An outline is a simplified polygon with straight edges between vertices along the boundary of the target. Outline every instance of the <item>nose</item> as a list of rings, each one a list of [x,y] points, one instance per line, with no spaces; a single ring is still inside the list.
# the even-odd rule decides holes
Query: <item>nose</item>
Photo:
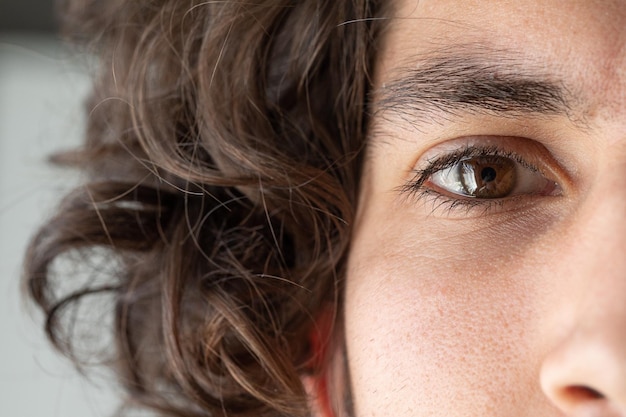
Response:
[[[600,335],[598,329],[583,329],[571,334],[566,342],[550,355],[543,365],[541,377],[542,388],[551,401],[569,417],[626,417],[626,353],[624,346],[626,339],[615,335]]]
[[[542,364],[540,379],[542,389],[549,399],[568,417],[626,417],[626,190],[600,196],[589,196],[584,207],[579,211],[568,232],[570,244],[558,261],[561,266],[554,272],[567,274],[566,286],[557,290],[560,310],[562,318],[558,336]]]

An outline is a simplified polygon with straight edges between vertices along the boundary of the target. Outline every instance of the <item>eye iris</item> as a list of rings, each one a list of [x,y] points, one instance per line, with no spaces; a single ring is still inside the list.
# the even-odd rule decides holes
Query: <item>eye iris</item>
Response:
[[[490,156],[486,157],[478,157],[467,159],[460,164],[461,183],[467,195],[478,198],[502,198],[508,196],[514,189],[517,179],[515,162],[509,158],[498,156]]]

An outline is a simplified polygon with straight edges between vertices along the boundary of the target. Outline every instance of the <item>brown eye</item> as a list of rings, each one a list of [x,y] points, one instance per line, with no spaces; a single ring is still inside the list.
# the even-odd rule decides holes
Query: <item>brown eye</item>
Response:
[[[467,198],[486,199],[499,199],[522,194],[547,195],[553,194],[558,188],[555,182],[547,179],[541,173],[522,164],[512,157],[496,155],[486,155],[482,156],[468,157],[461,158],[451,166],[432,173],[428,181],[430,187]]]
[[[466,195],[478,198],[502,198],[508,196],[514,189],[516,182],[516,169],[515,162],[509,158],[498,156],[485,156],[483,157],[475,157],[462,161],[459,165],[461,181]]]

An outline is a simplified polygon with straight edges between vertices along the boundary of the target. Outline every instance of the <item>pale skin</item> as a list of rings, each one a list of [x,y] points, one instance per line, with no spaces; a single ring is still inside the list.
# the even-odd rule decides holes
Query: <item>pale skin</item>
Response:
[[[376,73],[376,99],[382,104],[392,90],[406,92],[404,99],[378,106],[373,121],[348,267],[343,324],[348,377],[343,379],[352,392],[355,417],[490,416],[626,416],[626,1],[554,0],[501,1],[398,0],[390,22]],[[464,195],[441,178],[456,178],[454,158],[471,160],[483,154],[513,162],[520,174],[518,187],[510,195],[489,200]],[[437,107],[427,105],[428,97],[412,96],[411,87],[421,88],[431,79],[422,72],[456,67],[467,69],[471,79],[458,78],[451,86],[425,86],[442,103]],[[482,98],[461,99],[464,87],[476,88],[475,77],[494,90],[495,107],[489,109]],[[318,417],[344,414],[339,410],[316,405]],[[530,89],[530,94],[506,94],[508,85]],[[450,154],[444,168],[428,165]],[[545,103],[527,98],[546,91]],[[450,176],[433,174],[447,168]]]

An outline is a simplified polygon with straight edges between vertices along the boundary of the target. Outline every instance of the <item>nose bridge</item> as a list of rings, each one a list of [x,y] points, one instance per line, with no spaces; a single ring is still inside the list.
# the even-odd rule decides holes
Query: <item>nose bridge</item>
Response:
[[[573,223],[572,243],[574,248],[568,260],[571,266],[571,276],[580,293],[577,320],[579,327],[586,328],[585,333],[593,332],[597,334],[618,332],[626,350],[626,163],[619,169],[608,169],[606,177],[598,177],[598,186],[588,197]],[[626,366],[626,354],[624,360]]]
[[[626,155],[623,163],[607,164],[595,180],[595,185],[586,196],[570,224],[572,254],[574,258],[575,275],[595,278],[588,281],[589,289],[606,284],[614,287],[613,295],[619,287],[626,292]]]
[[[569,253],[563,254],[571,284],[577,291],[576,321],[580,327],[586,324],[597,331],[602,331],[601,323],[605,326],[612,324],[621,327],[621,332],[626,334],[626,163],[607,165],[605,170],[596,179],[594,189],[589,192],[570,224],[570,229],[567,233],[570,242]]]

